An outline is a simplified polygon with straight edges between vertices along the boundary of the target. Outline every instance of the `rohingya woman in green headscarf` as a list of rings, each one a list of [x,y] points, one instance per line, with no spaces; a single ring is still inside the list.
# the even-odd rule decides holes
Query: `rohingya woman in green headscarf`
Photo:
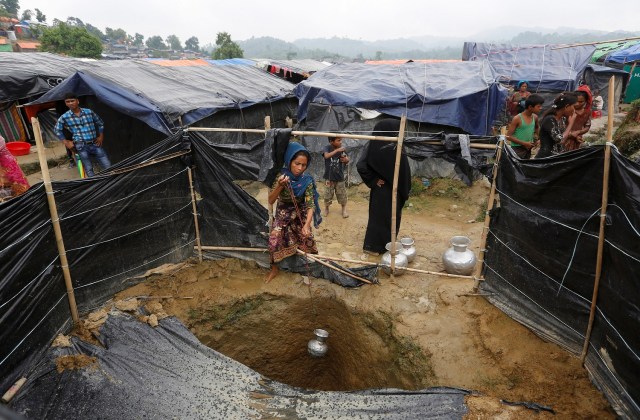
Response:
[[[357,164],[357,170],[364,182],[371,190],[369,205],[369,217],[364,241],[363,250],[370,253],[384,253],[386,244],[391,241],[392,190],[397,144],[390,142],[371,140]],[[407,156],[402,152],[400,162],[397,193],[396,232],[400,229],[402,207],[408,198],[411,187],[411,173]],[[393,137],[398,136],[400,121],[395,119],[385,119],[378,122],[375,126],[372,135]]]

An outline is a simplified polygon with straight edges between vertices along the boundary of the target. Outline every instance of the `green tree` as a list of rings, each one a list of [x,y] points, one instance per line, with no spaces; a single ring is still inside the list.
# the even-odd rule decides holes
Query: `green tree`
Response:
[[[71,16],[67,18],[66,23],[69,26],[85,27],[85,26],[84,22],[80,19],[75,17],[71,17]]]
[[[37,21],[42,23],[46,23],[46,15],[45,15],[37,8],[35,8],[36,18]]]
[[[99,58],[102,51],[102,44],[100,40],[88,32],[85,27],[70,26],[65,23],[61,23],[54,27],[44,29],[42,37],[40,38],[41,46],[41,50],[60,54],[64,54],[76,57]]]
[[[20,20],[27,20],[27,21],[32,19],[33,12],[29,9],[27,9],[23,11]]]
[[[167,47],[164,43],[164,42],[161,36],[155,35],[156,36],[149,37],[145,43],[148,48],[160,50],[167,49]]]
[[[114,29],[108,27],[106,28],[105,29],[105,34],[108,39],[112,42],[123,43],[127,40],[127,32],[120,28],[114,30]]]
[[[375,60],[378,61],[382,60],[382,55],[383,55],[382,51],[376,51],[375,56]]]
[[[216,43],[217,47],[213,53],[213,59],[243,58],[243,51],[238,44],[232,41],[229,33],[225,32],[221,32],[217,34]]]
[[[88,23],[85,25],[85,29],[92,35],[98,38],[103,41],[106,41],[106,37],[104,33],[98,28]],[[55,19],[54,21],[54,26],[55,24]]]
[[[185,48],[189,50],[195,51],[199,51],[199,41],[197,37],[193,36],[192,36],[185,41]]]
[[[176,35],[172,34],[173,35],[169,35],[166,39],[166,41],[171,50],[179,51],[183,49],[183,48],[179,39]]]
[[[144,43],[144,37],[143,35],[139,33],[135,33],[133,43],[133,45],[138,46],[138,47],[143,45]]]
[[[0,0],[0,7],[1,7],[10,15],[17,17],[20,8],[19,4],[19,0]]]

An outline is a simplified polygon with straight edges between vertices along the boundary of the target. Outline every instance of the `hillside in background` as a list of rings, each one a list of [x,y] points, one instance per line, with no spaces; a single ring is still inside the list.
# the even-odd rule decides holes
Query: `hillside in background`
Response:
[[[298,59],[310,58],[335,62],[349,61],[401,59],[460,59],[464,41],[493,42],[519,44],[537,44],[576,43],[611,40],[636,36],[640,36],[640,32],[627,32],[623,31],[607,32],[584,29],[568,28],[547,29],[543,28],[529,28],[524,33],[521,27],[505,26],[482,32],[470,37],[463,38],[428,36],[376,41],[367,41],[336,37],[330,38],[299,39],[292,42],[288,42],[272,37],[253,38],[237,42],[244,51],[244,56],[253,58]]]

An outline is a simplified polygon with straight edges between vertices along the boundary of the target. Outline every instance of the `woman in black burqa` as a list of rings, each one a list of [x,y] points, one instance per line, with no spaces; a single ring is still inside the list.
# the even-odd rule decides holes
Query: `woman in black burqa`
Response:
[[[371,140],[357,164],[357,170],[364,182],[371,190],[369,205],[369,218],[363,246],[364,251],[376,253],[384,253],[386,244],[391,241],[392,190],[397,143],[383,141]],[[402,207],[408,198],[411,186],[411,174],[407,156],[402,152],[400,163],[397,192],[396,232],[400,229]],[[385,119],[378,122],[375,126],[372,135],[393,137],[398,135],[400,121],[393,119]]]

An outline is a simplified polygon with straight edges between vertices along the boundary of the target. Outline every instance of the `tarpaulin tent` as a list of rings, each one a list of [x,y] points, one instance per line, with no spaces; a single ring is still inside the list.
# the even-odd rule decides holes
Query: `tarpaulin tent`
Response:
[[[528,80],[530,92],[549,92],[572,91],[578,87],[579,78],[589,62],[596,46],[578,46],[563,48],[556,48],[563,46],[550,44],[542,45],[525,45],[465,42],[463,47],[462,60],[467,61],[487,60],[495,70],[498,79],[513,86],[521,80]]]
[[[293,83],[298,83],[308,78],[311,74],[324,69],[331,65],[327,63],[310,59],[284,60],[260,59],[256,59],[256,65],[268,72],[283,78]]]
[[[141,151],[181,126],[204,123],[210,126],[230,126],[244,128],[264,127],[264,116],[271,116],[274,126],[294,113],[295,103],[292,92],[293,85],[281,79],[255,68],[246,66],[223,66],[163,67],[140,59],[92,63],[28,106],[35,109],[56,101],[61,101],[66,93],[71,92],[87,98],[81,98],[81,106],[89,106],[105,120],[105,148],[113,160],[117,161]]]
[[[640,298],[640,215],[638,204],[640,197],[640,165],[633,163],[612,148],[608,189],[608,206],[602,210],[605,148],[601,146],[585,148],[540,160],[520,160],[509,147],[500,159],[497,178],[498,208],[492,209],[484,265],[484,281],[480,283],[480,290],[488,295],[488,300],[511,317],[524,324],[546,340],[556,343],[575,354],[581,354],[585,340],[595,284],[600,221],[605,222],[602,265],[592,333],[588,344],[585,365],[595,383],[607,397],[616,411],[624,418],[640,418],[640,309],[638,305]]]
[[[491,133],[491,127],[499,111],[503,108],[507,93],[497,82],[495,73],[486,60],[472,63],[458,62],[432,63],[408,63],[401,65],[338,64],[317,72],[308,79],[296,86],[295,93],[299,100],[298,119],[308,118],[312,108],[315,104],[366,109],[397,117],[405,115],[410,121],[456,127],[470,134],[486,135]]]
[[[612,42],[602,43],[596,44],[596,50],[593,54],[591,60],[592,63],[602,63],[606,60],[608,55],[614,52],[625,49],[638,43],[635,39],[634,41],[626,41]]]
[[[608,65],[618,67],[622,67],[631,74],[628,85],[625,95],[625,102],[629,103],[640,98],[640,65],[637,64],[640,62],[640,42],[623,49],[613,52],[606,57],[605,64]]]
[[[635,43],[635,44],[623,49],[618,50],[607,55],[605,60],[605,64],[614,63],[623,64],[635,62],[640,60],[640,42]]]
[[[619,104],[626,89],[629,73],[626,71],[601,65],[589,64],[586,68],[583,74],[583,80],[590,88],[593,93],[597,89],[604,102],[602,112],[605,116],[608,112],[609,92],[608,86],[611,76],[615,76],[614,89],[614,102],[616,111]]]

